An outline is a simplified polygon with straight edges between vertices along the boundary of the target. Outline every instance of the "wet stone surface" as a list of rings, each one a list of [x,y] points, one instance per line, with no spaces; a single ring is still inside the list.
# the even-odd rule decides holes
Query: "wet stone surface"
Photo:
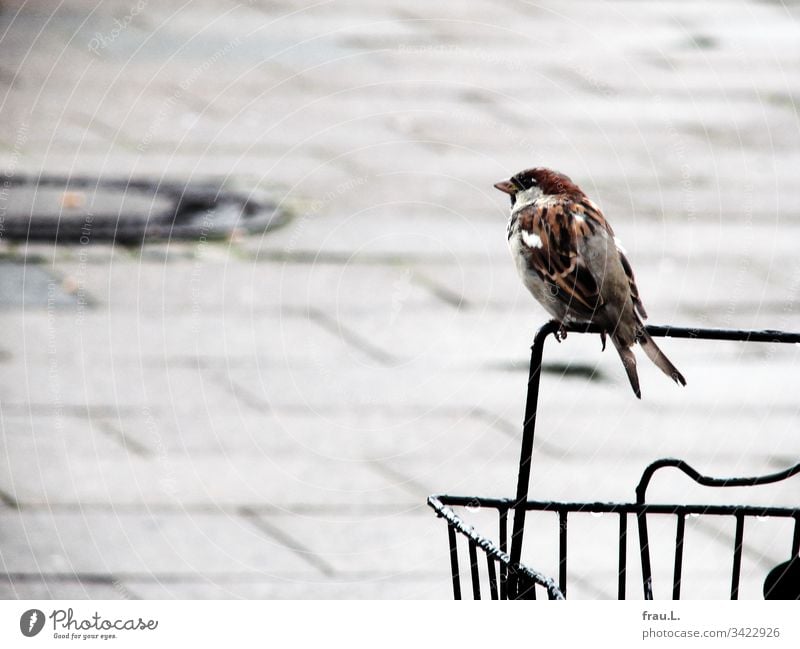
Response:
[[[424,503],[432,492],[501,496],[514,495],[530,342],[545,316],[517,279],[505,242],[507,202],[491,184],[527,166],[542,164],[567,172],[601,206],[627,249],[652,322],[697,326],[800,330],[798,128],[794,86],[800,28],[797,6],[758,2],[624,3],[561,2],[542,7],[486,2],[325,3],[298,10],[282,3],[194,1],[180,8],[153,2],[134,14],[127,1],[60,3],[3,2],[0,18],[3,50],[0,167],[10,183],[0,188],[0,455],[0,597],[196,597],[397,598],[450,597],[446,530]],[[781,470],[800,458],[796,389],[800,348],[665,340],[663,348],[689,381],[681,390],[639,356],[643,401],[633,399],[618,359],[593,336],[570,335],[562,344],[548,342],[530,489],[536,499],[631,500],[643,468],[657,457],[678,455],[709,475],[751,475]],[[83,188],[54,187],[12,196],[11,181],[43,175],[220,187],[293,216],[268,230],[232,227],[221,237],[168,238],[143,245],[47,243],[9,238],[12,216],[34,212],[79,224],[86,210],[148,214],[153,193],[90,197]],[[613,597],[616,585],[614,519],[585,517],[570,530],[570,597]],[[685,595],[725,597],[734,526],[687,523]],[[742,569],[742,597],[757,597],[768,570],[787,558],[786,529],[754,525]],[[526,540],[525,560],[543,572],[557,573],[558,536],[545,520]],[[669,579],[675,530],[652,527],[655,579]],[[660,501],[710,499],[675,478],[652,484]],[[791,487],[735,495],[764,504],[797,504]],[[474,523],[493,536],[495,523],[475,515]],[[634,565],[628,593],[641,596]]]

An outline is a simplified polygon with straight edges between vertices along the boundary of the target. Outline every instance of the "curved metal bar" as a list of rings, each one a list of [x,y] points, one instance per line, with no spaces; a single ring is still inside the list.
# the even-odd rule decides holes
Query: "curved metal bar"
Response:
[[[541,501],[527,500],[526,509],[532,511],[592,513],[663,514],[703,514],[725,516],[732,515],[739,511],[748,516],[762,516],[793,518],[800,515],[800,508],[793,508],[755,505],[745,506],[740,505],[662,504],[627,502],[623,503],[601,502]],[[501,512],[509,510],[514,504],[515,500],[507,498],[485,498],[473,496],[455,496],[444,494],[436,494],[433,496],[449,507],[468,506],[491,508]]]
[[[564,600],[564,596],[554,581],[550,578],[517,562],[512,562],[510,556],[499,549],[496,545],[486,538],[475,532],[473,528],[465,523],[458,515],[445,505],[436,496],[430,496],[427,500],[428,505],[436,512],[437,516],[444,519],[461,534],[465,536],[489,556],[506,565],[511,573],[521,574],[526,578],[545,588],[550,599]]]
[[[516,495],[512,502],[505,499],[482,499],[483,504],[497,508],[504,514],[512,508],[514,512],[513,531],[511,537],[510,555],[508,559],[509,577],[513,577],[521,557],[526,509],[547,509],[551,504],[529,502],[528,497],[543,350],[547,336],[560,330],[562,326],[559,322],[552,320],[543,325],[537,332],[531,348],[531,357]],[[701,485],[718,487],[723,486],[751,486],[776,482],[800,473],[800,464],[778,473],[760,477],[720,479],[702,475],[682,460],[664,458],[647,467],[636,490],[637,504],[594,504],[598,511],[633,512],[637,516],[643,572],[644,594],[646,599],[652,599],[652,579],[649,563],[649,547],[646,518],[648,511],[660,511],[668,506],[649,506],[645,504],[646,490],[653,475],[659,469],[670,465],[678,468]],[[775,343],[800,343],[800,333],[771,330],[745,330],[678,327],[658,325],[647,325],[646,330],[652,337]],[[566,327],[564,331],[578,333],[603,333],[602,329],[594,325],[573,324]],[[434,496],[428,501],[440,515],[449,510]],[[691,513],[692,507],[676,505],[673,512]],[[510,592],[517,593],[516,583],[510,578],[508,583]],[[553,505],[556,510],[569,511],[569,505]],[[441,496],[455,506],[458,497]],[[716,513],[723,513],[723,507],[710,507]],[[794,515],[791,511],[781,511],[777,515]],[[800,542],[795,541],[794,546],[800,546]],[[735,513],[743,513],[740,507]],[[800,531],[800,521],[796,527]],[[439,510],[433,503],[438,503]]]
[[[516,498],[513,506],[514,510],[513,528],[511,540],[511,561],[515,564],[520,562],[524,530],[532,457],[542,360],[544,344],[547,337],[559,330],[561,325],[555,320],[551,320],[543,325],[538,331],[534,339],[531,349],[531,357],[522,441],[521,446]]]
[[[652,337],[664,337],[693,339],[751,342],[782,343],[800,343],[800,333],[774,330],[749,330],[682,327],[649,324],[644,327]],[[572,333],[602,333],[603,329],[595,325],[574,324],[566,326],[566,331]],[[554,324],[552,320],[545,327]]]
[[[682,460],[674,458],[664,458],[651,463],[644,471],[641,479],[636,488],[637,504],[644,504],[647,488],[655,472],[663,468],[673,467],[678,469],[702,486],[719,487],[754,486],[779,482],[800,473],[800,463],[782,471],[761,476],[734,478],[716,478],[704,475]]]
[[[800,463],[776,473],[760,476],[736,478],[716,478],[704,475],[699,472],[686,462],[675,458],[664,458],[651,463],[644,471],[641,479],[636,488],[636,499],[637,505],[644,505],[646,497],[646,491],[653,476],[660,469],[670,467],[677,468],[701,486],[717,487],[755,486],[779,482],[800,473]],[[644,600],[653,600],[652,572],[649,547],[649,539],[646,515],[646,511],[642,510],[637,513],[643,581]],[[735,558],[733,582],[731,593],[734,600],[738,593],[738,563]],[[737,548],[740,553],[742,511],[737,511]]]
[[[771,330],[741,330],[719,329],[673,327],[656,325],[646,325],[647,332],[654,337],[666,337],[692,339],[721,340],[730,341],[776,343],[800,343],[800,333]]]

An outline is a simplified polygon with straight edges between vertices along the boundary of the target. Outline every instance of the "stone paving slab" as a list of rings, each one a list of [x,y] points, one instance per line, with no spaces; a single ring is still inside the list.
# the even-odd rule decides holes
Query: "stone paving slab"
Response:
[[[95,505],[197,507],[288,507],[311,504],[335,506],[412,504],[420,502],[426,494],[420,489],[412,489],[404,477],[381,471],[370,463],[337,461],[315,462],[291,452],[242,455],[226,454],[222,456],[171,453],[144,457],[122,453],[101,457],[95,455],[63,457],[40,453],[37,457],[36,474],[14,473],[3,477],[0,489],[23,507],[29,505],[78,506],[82,503]],[[20,464],[26,456],[14,450],[8,459]]]
[[[342,515],[336,516],[332,514],[261,516],[266,525],[275,526],[295,538],[305,539],[308,549],[338,573],[377,572],[396,577],[417,573],[437,574],[447,579],[448,551],[444,526],[431,517],[428,508],[420,507],[418,511],[407,514],[393,513],[387,516]]]
[[[110,579],[103,583],[88,583],[77,580],[59,580],[51,578],[39,577],[31,581],[14,580],[0,583],[0,598],[5,599],[55,599],[100,600],[129,599],[129,594],[121,583],[114,585]]]
[[[374,577],[357,574],[345,580],[338,576],[318,581],[307,580],[275,579],[268,581],[234,582],[221,580],[216,576],[200,582],[179,582],[163,580],[125,580],[122,584],[136,597],[146,599],[330,599],[338,600],[367,599],[448,599],[452,597],[452,588],[446,574],[443,579],[440,572],[403,578],[393,575],[390,579],[384,576]],[[445,533],[438,541],[446,548]]]
[[[97,372],[132,371],[154,375],[151,383],[155,386],[158,381],[181,383],[191,374],[208,379],[207,369],[246,364],[252,366],[332,364],[343,361],[366,362],[372,358],[357,346],[348,344],[335,321],[329,321],[322,315],[293,312],[269,314],[233,315],[222,312],[201,313],[148,314],[116,309],[109,313],[89,312],[78,317],[65,317],[55,320],[48,314],[37,312],[25,315],[22,319],[0,315],[0,321],[9,322],[4,346],[20,365],[24,364],[32,376],[46,366],[55,353],[60,362],[85,366],[86,382],[90,383]],[[67,368],[57,370],[56,377],[65,377]],[[205,398],[216,403],[214,389]],[[115,381],[123,382],[126,378],[120,375]]]
[[[254,251],[252,261],[235,246],[208,244],[195,260],[152,260],[133,258],[127,263],[109,265],[104,261],[93,266],[81,265],[79,260],[59,260],[56,264],[62,283],[68,286],[79,284],[93,302],[107,305],[112,315],[141,316],[194,315],[197,327],[205,327],[205,315],[218,314],[227,318],[282,313],[287,318],[337,307],[368,311],[391,310],[392,304],[400,299],[403,305],[426,308],[437,302],[424,285],[415,281],[407,263],[393,265],[371,264],[366,268],[354,258],[354,263],[334,263],[321,259],[298,263],[260,260],[258,250]],[[382,291],[386,285],[396,285],[396,294]],[[365,295],[373,296],[372,300],[366,301]],[[102,273],[91,272],[102,268]]]
[[[1,447],[10,469],[0,477],[0,488],[7,499],[18,502],[80,501],[75,495],[89,488],[106,492],[106,497],[113,501],[117,494],[115,478],[108,483],[109,478],[118,476],[121,468],[129,463],[132,455],[142,452],[142,448],[131,444],[115,430],[103,427],[102,423],[69,417],[7,416],[3,418]],[[96,467],[104,462],[116,468],[105,476],[97,474]],[[110,486],[113,494],[108,493]]]
[[[0,517],[3,522],[3,564],[8,572],[44,573],[52,572],[72,574],[157,573],[182,574],[255,572],[267,576],[278,573],[293,574],[304,571],[314,573],[316,569],[278,540],[269,537],[243,518],[226,515],[193,513],[180,515],[155,513],[99,512],[79,510],[75,513],[38,511],[3,512]]]
[[[56,408],[100,404],[132,409],[157,405],[175,412],[195,410],[197,395],[203,395],[200,400],[231,408],[235,407],[224,388],[217,386],[213,381],[195,368],[173,368],[168,371],[144,368],[133,368],[111,364],[95,365],[85,361],[76,366],[59,363],[56,355],[50,368],[44,364],[32,364],[17,358],[5,365],[10,370],[0,378],[0,385],[7,404],[54,404]]]
[[[430,491],[507,496],[513,494],[531,338],[546,318],[517,280],[504,239],[507,203],[491,183],[534,163],[565,170],[602,206],[630,254],[652,322],[700,326],[800,329],[796,255],[800,134],[791,78],[797,67],[798,8],[746,1],[522,4],[337,1],[300,8],[281,3],[196,0],[180,8],[151,3],[133,16],[130,1],[76,0],[61,4],[6,2],[0,20],[2,38],[0,168],[10,174],[69,174],[217,182],[246,191],[265,191],[294,217],[280,230],[215,243],[63,247],[0,241],[0,448],[8,464],[0,473],[0,597],[449,598],[445,528],[423,504]],[[597,336],[572,336],[562,345],[547,341],[531,493],[540,498],[630,500],[644,465],[662,455],[680,455],[710,474],[750,474],[779,470],[797,461],[796,348],[664,340],[663,347],[690,382],[684,390],[673,385],[639,354],[644,400],[634,400],[614,351],[601,354]],[[596,555],[581,539],[613,542],[614,524],[591,518],[570,523],[571,597],[614,597],[614,555]],[[724,597],[731,528],[692,521],[684,595]],[[795,486],[712,495],[665,475],[652,483],[652,498],[795,504]],[[743,596],[757,598],[765,569],[785,555],[781,531],[759,522],[745,555]],[[525,553],[537,568],[557,574],[557,535],[543,523]],[[669,549],[655,561],[657,586],[669,579]],[[642,596],[633,560],[628,595]],[[675,530],[666,525],[653,541],[671,543]],[[469,513],[489,534],[497,522]],[[60,296],[50,307],[41,298],[49,289]]]

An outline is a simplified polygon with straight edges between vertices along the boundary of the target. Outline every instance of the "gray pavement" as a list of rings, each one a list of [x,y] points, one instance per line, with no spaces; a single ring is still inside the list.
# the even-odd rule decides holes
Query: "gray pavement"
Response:
[[[280,230],[213,243],[170,242],[137,248],[27,244],[0,239],[0,597],[449,598],[446,530],[424,504],[430,492],[510,496],[514,490],[530,340],[545,316],[516,278],[504,239],[507,203],[491,184],[528,165],[544,164],[567,172],[602,206],[628,251],[653,323],[800,330],[798,75],[800,71],[800,5],[792,2],[589,2],[515,3],[225,2],[200,0],[184,3],[4,0],[0,6],[0,166],[7,175],[48,173],[223,182],[230,187],[268,192],[293,218]],[[572,335],[563,345],[548,345],[531,489],[537,499],[630,500],[643,466],[664,454],[683,457],[707,473],[741,475],[775,471],[798,461],[797,402],[798,348],[665,340],[664,347],[689,381],[681,390],[642,362],[643,401],[633,399],[618,360],[593,338]],[[611,521],[577,519],[570,531],[571,596],[613,597],[615,549]],[[727,569],[720,558],[733,541],[733,527],[689,521],[685,595],[725,596]],[[767,569],[788,557],[787,531],[764,522],[744,556],[742,596],[756,598]],[[666,478],[653,484],[656,499],[797,504],[797,484],[720,496]],[[525,557],[538,568],[555,575],[557,540],[551,520],[532,521]],[[657,580],[671,565],[671,552],[655,548]],[[668,542],[675,532],[667,528],[653,536]],[[564,375],[564,363],[584,372]]]

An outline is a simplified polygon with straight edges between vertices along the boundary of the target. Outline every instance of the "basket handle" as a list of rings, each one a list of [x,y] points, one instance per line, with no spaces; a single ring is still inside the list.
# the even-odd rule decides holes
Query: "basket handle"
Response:
[[[636,494],[637,504],[644,504],[646,499],[646,491],[654,474],[662,468],[673,467],[678,469],[702,486],[721,487],[754,486],[775,483],[789,478],[800,473],[800,463],[779,472],[760,476],[732,478],[717,478],[703,475],[682,459],[671,458],[665,458],[656,461],[647,466],[643,473],[639,483],[636,488]]]

